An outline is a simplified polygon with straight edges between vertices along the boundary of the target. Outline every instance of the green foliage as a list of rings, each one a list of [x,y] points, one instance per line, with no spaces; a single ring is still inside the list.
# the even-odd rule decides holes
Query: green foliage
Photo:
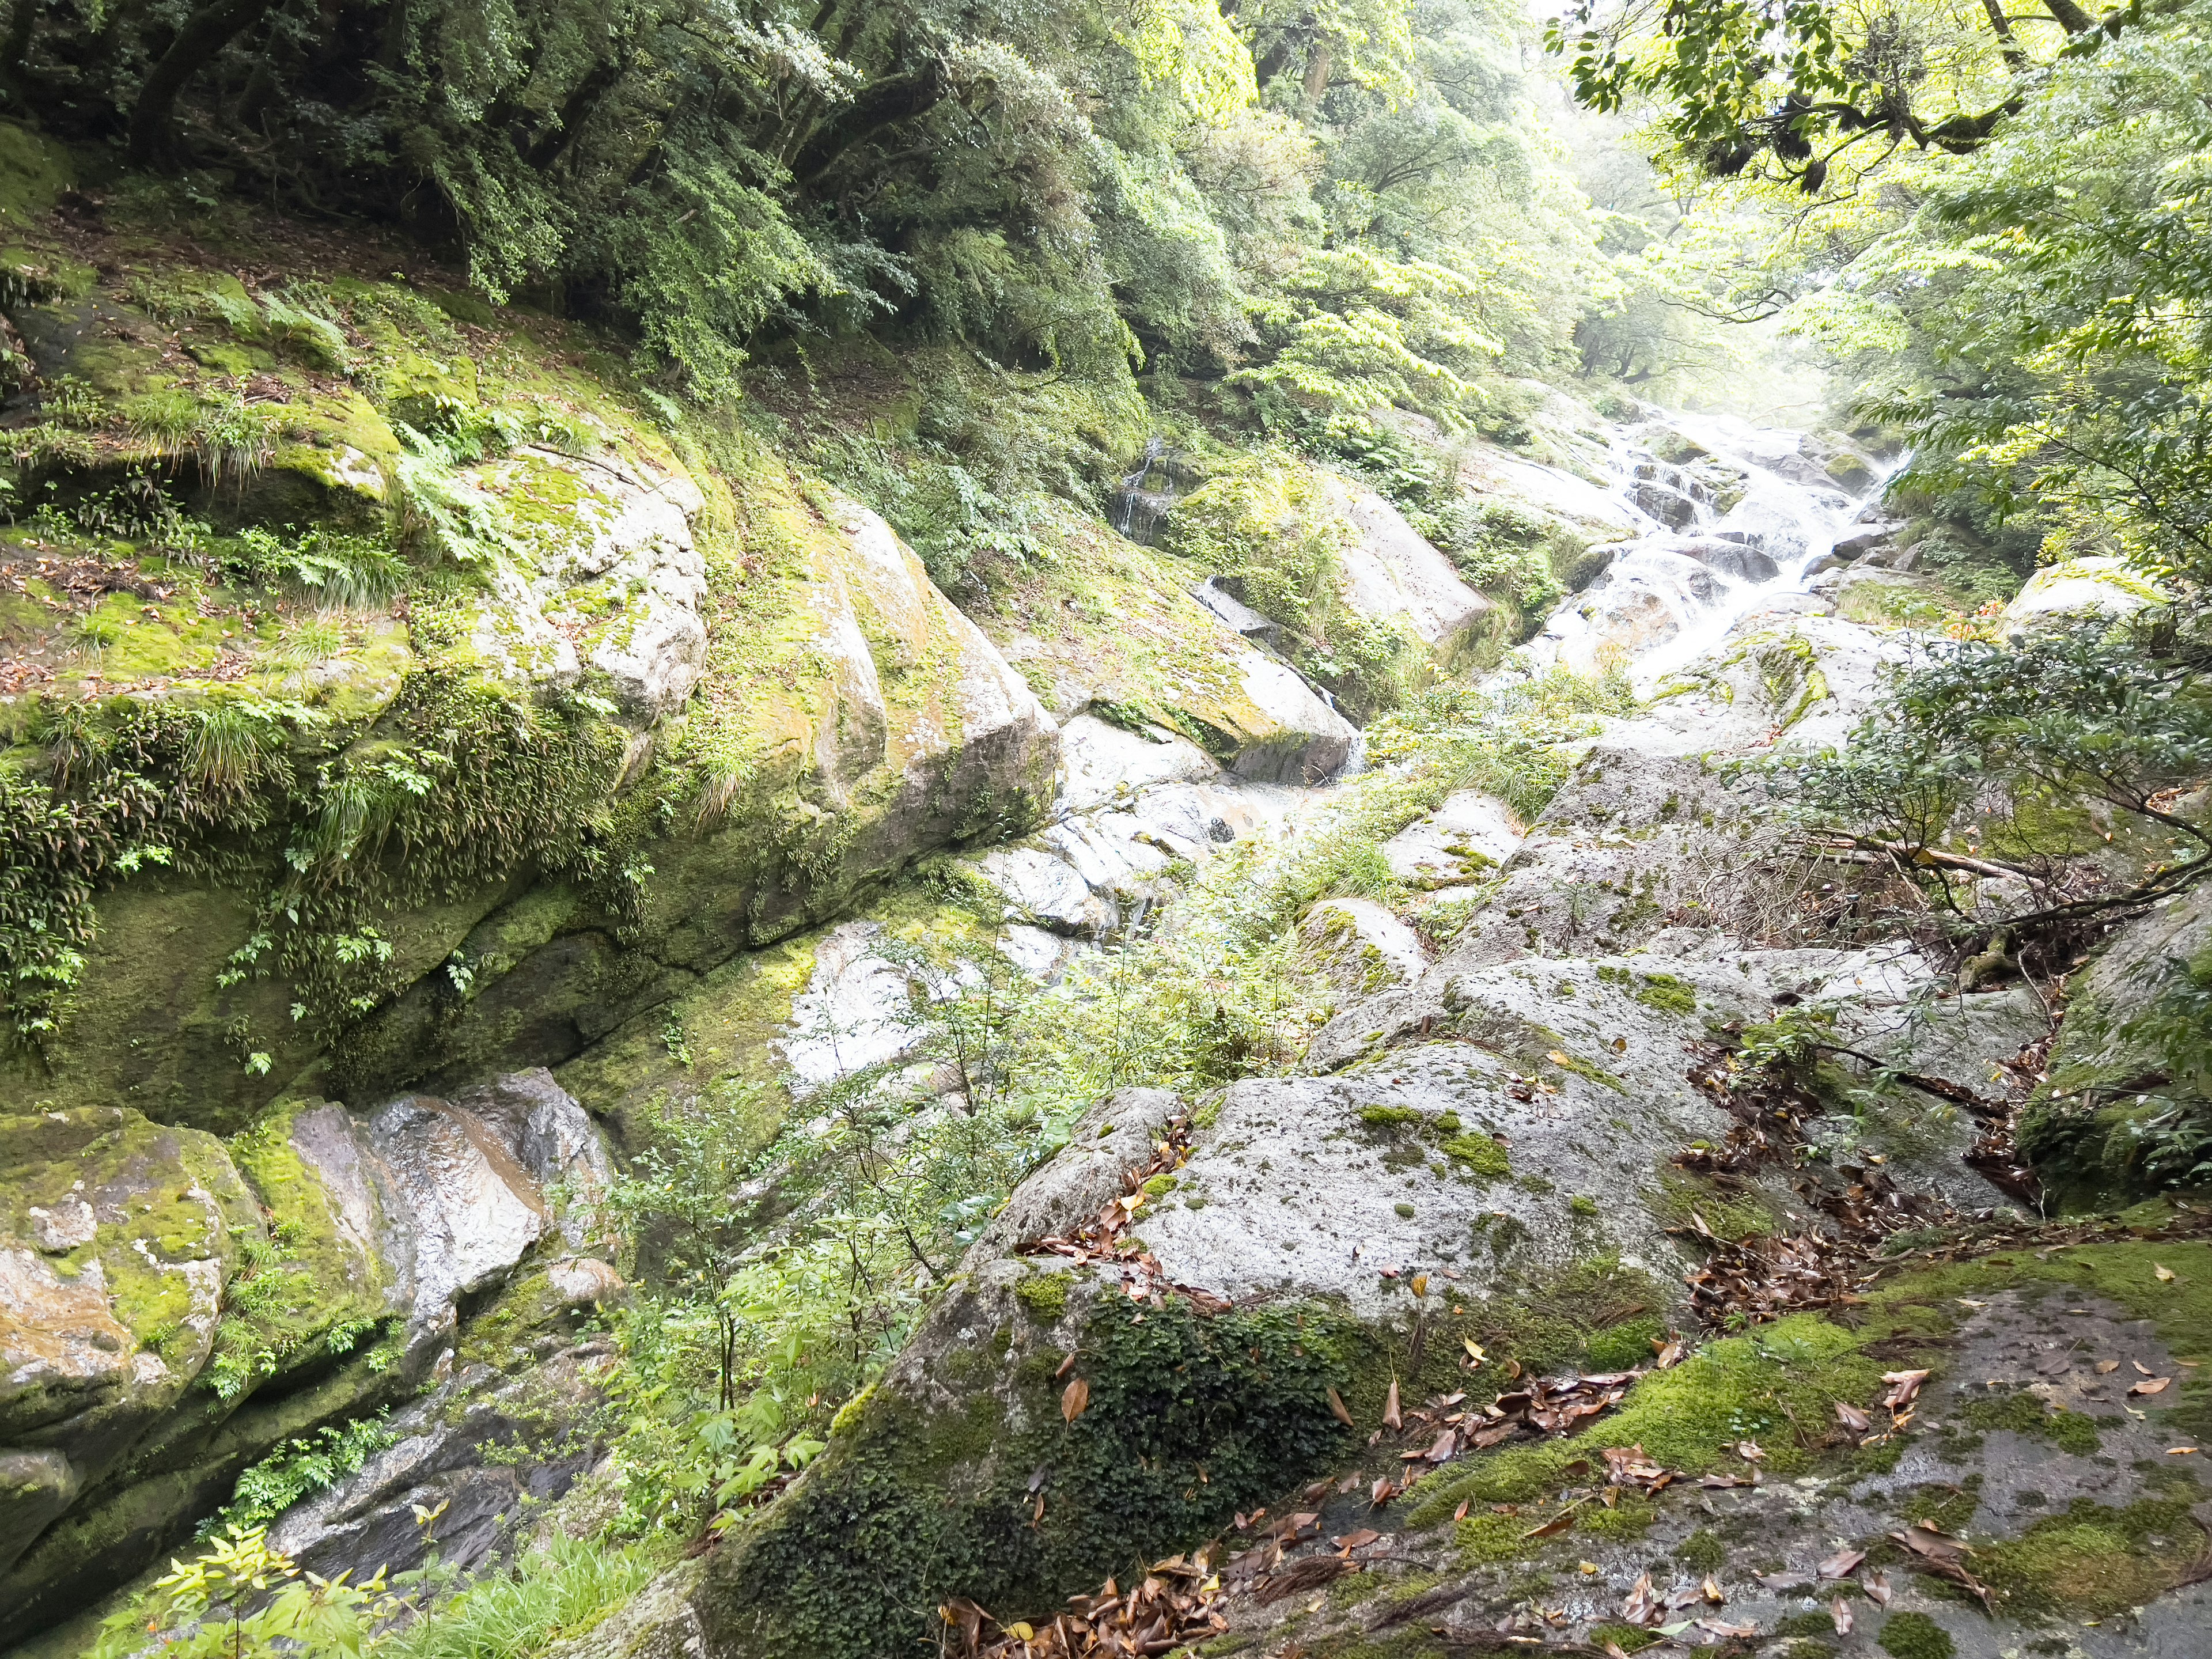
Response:
[[[225,971],[224,983],[282,970],[297,988],[298,1018],[342,1030],[394,990],[380,920],[402,908],[460,896],[529,863],[570,872],[601,893],[619,920],[636,898],[627,866],[611,852],[605,801],[622,749],[591,709],[546,708],[494,681],[443,669],[411,675],[371,731],[341,747],[329,746],[329,717],[297,703],[228,696],[202,703],[43,703],[31,726],[43,763],[0,773],[0,961],[11,1036],[33,1048],[54,1030],[95,924],[92,897],[104,884],[149,864],[226,880],[258,893],[256,929]],[[353,544],[310,535],[284,557],[343,563]]]
[[[665,1554],[641,1546],[558,1536],[522,1553],[511,1571],[487,1574],[421,1619],[385,1637],[376,1646],[387,1659],[526,1659],[556,1643],[582,1636],[627,1604],[665,1565]]]
[[[1676,0],[1653,8],[1577,0],[1549,29],[1551,50],[1571,53],[1569,70],[1577,99],[1599,110],[1615,111],[1629,101],[1657,103],[1667,140],[1712,174],[1732,175],[1755,165],[1812,194],[1823,190],[1833,168],[1839,192],[1901,145],[1964,153],[1980,146],[2008,112],[2019,77],[2077,38],[2085,50],[2100,44],[2103,26],[2070,0],[2056,0],[2020,19],[1963,7],[1870,15],[1814,0],[1773,6],[1709,7]],[[2112,34],[2136,20],[2122,12]]]
[[[2159,805],[2161,792],[2212,767],[2212,690],[2191,653],[2155,625],[2133,629],[2086,621],[2039,634],[2020,647],[1969,639],[1929,649],[1856,729],[1844,749],[1771,764],[1767,778],[1817,824],[1866,837],[1869,845],[1893,851],[1955,910],[1949,876],[1914,860],[1923,849],[1942,848],[1968,802],[1997,797],[2016,825],[2043,801],[2097,801],[2170,835],[2176,852],[2129,890],[2063,910],[2138,905],[2189,886],[2212,872],[2212,833]]]
[[[310,1437],[289,1439],[239,1476],[230,1503],[200,1522],[197,1534],[203,1538],[217,1531],[246,1532],[265,1528],[299,1499],[336,1486],[362,1468],[371,1456],[393,1444],[397,1437],[380,1419],[365,1418],[341,1425],[325,1425]]]
[[[386,1590],[381,1571],[358,1586],[347,1583],[348,1573],[329,1581],[300,1571],[290,1559],[269,1546],[264,1528],[228,1531],[193,1561],[176,1564],[143,1601],[135,1601],[102,1624],[94,1652],[101,1659],[122,1659],[144,1650],[153,1635],[161,1653],[182,1659],[269,1659],[301,1651],[355,1659],[378,1644],[377,1628],[403,1609],[398,1598]]]
[[[2201,301],[2211,287],[2206,158],[2212,151],[2212,86],[2201,9],[2183,6],[2134,20],[2121,38],[2053,66],[1988,147],[1939,178],[1922,213],[1863,256],[1853,283],[1815,324],[1887,336],[1888,363],[1869,378],[1869,411],[1900,423],[1917,446],[1907,481],[1978,489],[2002,514],[2041,515],[2051,555],[2119,552],[2148,569],[2212,574],[2212,496],[2201,459],[2212,423],[2212,340],[2202,325]]]

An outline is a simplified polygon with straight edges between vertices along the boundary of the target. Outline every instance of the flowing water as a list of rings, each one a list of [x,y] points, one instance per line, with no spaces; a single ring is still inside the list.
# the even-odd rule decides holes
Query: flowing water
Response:
[[[1745,616],[1805,591],[1809,580],[1832,561],[1837,540],[1879,493],[1880,471],[1865,473],[1857,495],[1837,484],[1803,434],[1753,426],[1729,416],[1674,413],[1658,422],[1616,431],[1611,444],[1612,498],[1632,532],[1601,576],[1562,605],[1524,652],[1531,666],[1625,667],[1643,693],[1711,648]],[[1655,444],[1680,459],[1662,460]]]

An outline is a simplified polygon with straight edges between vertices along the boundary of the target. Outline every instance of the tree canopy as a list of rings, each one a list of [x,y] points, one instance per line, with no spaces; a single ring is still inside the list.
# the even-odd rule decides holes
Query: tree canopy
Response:
[[[1145,362],[1220,371],[1271,360],[1305,404],[1397,392],[1443,406],[1463,398],[1468,374],[1509,356],[1527,370],[1565,346],[1549,303],[1588,262],[1587,207],[1530,133],[1517,54],[1527,24],[1484,0],[1260,0],[1218,9],[1210,0],[832,0],[805,7],[764,0],[12,0],[0,54],[0,108],[59,136],[112,149],[127,164],[200,176],[299,214],[393,223],[461,257],[481,291],[612,320],[633,332],[643,364],[697,392],[725,388],[763,331],[873,327],[958,340],[1007,365],[1116,377]],[[1496,226],[1530,209],[1566,258],[1509,258]]]

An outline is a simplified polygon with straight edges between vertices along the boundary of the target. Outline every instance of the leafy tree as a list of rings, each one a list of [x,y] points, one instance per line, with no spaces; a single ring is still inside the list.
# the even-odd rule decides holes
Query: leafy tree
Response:
[[[2141,20],[2140,3],[2098,20],[2071,0],[2045,0],[2036,10],[2014,15],[1996,1],[1939,0],[1870,9],[1835,5],[1826,0],[1575,0],[1548,34],[1553,51],[1566,53],[1576,96],[1593,108],[1612,111],[1631,99],[1656,100],[1667,138],[1711,173],[1736,174],[1756,164],[1810,193],[1820,191],[1839,165],[1852,178],[1902,147],[1965,154],[1980,147],[2019,106],[2033,67],[2060,52],[2082,53]]]
[[[2033,637],[2018,647],[1976,639],[1952,642],[1902,676],[1884,704],[1859,725],[1844,748],[1773,769],[1816,824],[1931,878],[1943,901],[1955,909],[1946,871],[2018,874],[2044,895],[2037,908],[2010,924],[2014,928],[2140,909],[2212,877],[2212,827],[2172,811],[2172,790],[2212,770],[2212,693],[2201,647],[2178,641],[2159,623],[2127,630],[2091,620]],[[2038,866],[2032,836],[2021,842],[2025,860],[2010,865],[1951,850],[1962,812],[1971,805],[1993,806],[2016,820],[2025,809],[2045,804],[2101,805],[2169,840],[2170,851],[2130,885],[2071,898],[2051,890],[2051,847]]]

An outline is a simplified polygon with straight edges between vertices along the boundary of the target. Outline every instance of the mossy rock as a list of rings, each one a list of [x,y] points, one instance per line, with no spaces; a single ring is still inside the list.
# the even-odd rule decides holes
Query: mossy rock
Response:
[[[2194,1159],[2156,1161],[2159,1136],[2141,1132],[2179,1107],[2212,1097],[2212,1043],[2195,1019],[2177,1017],[2185,997],[2212,980],[2212,890],[2203,889],[2131,923],[2112,939],[2078,983],[2049,1058],[2049,1082],[2039,1086],[2021,1115],[2018,1144],[2048,1188],[2069,1208],[2090,1208],[2144,1198],[2185,1175]]]
[[[808,1474],[719,1553],[696,1603],[714,1640],[750,1655],[856,1658],[927,1642],[936,1607],[951,1595],[970,1595],[1002,1617],[1038,1616],[1127,1562],[1186,1547],[1328,1463],[1350,1438],[1332,1414],[1327,1390],[1346,1383],[1344,1321],[1322,1308],[1272,1307],[1205,1317],[1177,1299],[1145,1308],[1085,1286],[1073,1376],[1087,1389],[1087,1403],[1071,1419],[1064,1417],[1060,1358],[1012,1295],[957,1293]]]
[[[17,234],[38,224],[51,210],[60,194],[75,182],[75,168],[64,148],[44,139],[18,122],[0,120],[0,227]]]

